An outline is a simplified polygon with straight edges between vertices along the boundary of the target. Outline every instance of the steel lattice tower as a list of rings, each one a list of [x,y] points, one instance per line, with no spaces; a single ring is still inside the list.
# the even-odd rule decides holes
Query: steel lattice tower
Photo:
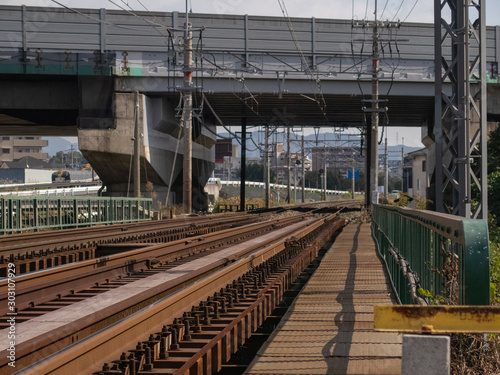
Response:
[[[469,218],[487,218],[488,209],[487,200],[487,109],[486,34],[485,0],[435,0],[435,110],[434,133],[436,152],[435,187],[435,196],[436,212],[447,212]],[[451,82],[451,93],[444,91],[445,82]],[[478,192],[473,194],[473,184],[477,187]]]

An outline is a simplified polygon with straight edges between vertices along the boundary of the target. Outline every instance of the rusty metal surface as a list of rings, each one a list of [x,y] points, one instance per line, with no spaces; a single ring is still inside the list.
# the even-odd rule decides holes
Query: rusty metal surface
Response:
[[[283,318],[278,327],[260,350],[258,354],[245,373],[249,375],[272,374],[401,374],[402,335],[390,332],[374,332],[374,323],[373,305],[393,303],[390,288],[385,276],[382,264],[378,258],[372,238],[369,224],[349,224],[338,237],[318,268]]]
[[[283,248],[283,240],[279,241],[274,236],[274,239],[268,240],[274,244],[268,248],[264,249],[261,253],[257,253],[245,259],[244,262],[240,262],[238,267],[232,265],[224,268],[224,277],[215,278],[210,276],[201,283],[189,288],[177,293],[170,298],[170,302],[175,299],[179,305],[173,307],[169,305],[162,305],[167,314],[172,314],[172,311],[182,311],[193,303],[194,299],[200,298],[200,295],[204,296],[220,287],[221,283],[227,283],[228,278],[234,279],[236,271],[241,273],[241,270],[246,270],[250,267],[257,265],[278,252]],[[51,336],[56,334],[60,336],[65,336],[65,339],[58,343],[58,349],[68,345],[68,340],[74,340],[76,335],[72,331],[68,329],[68,324],[70,324],[61,309],[56,315],[56,319],[52,321],[46,317],[40,320],[39,325],[31,323],[25,332],[22,332],[23,323],[18,326],[22,338],[25,334],[25,344],[21,343],[18,347],[18,353],[27,355],[31,352],[32,358],[26,357],[24,364],[33,363],[33,359],[38,359],[47,355],[47,353],[35,352],[34,340],[29,340],[27,336],[32,336],[31,331],[36,333],[39,343],[48,343],[48,339],[55,341],[58,337],[48,337],[47,332],[41,328],[42,324],[47,324],[48,329],[52,331]],[[286,229],[290,232],[294,230],[294,235],[298,238],[323,224],[324,219],[314,221],[314,225],[308,225],[304,221],[296,226],[288,225]],[[77,321],[86,323],[85,320],[89,321],[98,321],[102,318],[97,311],[91,310],[87,317],[81,316]],[[159,325],[159,316],[155,316],[148,318],[140,318],[147,320],[153,324]],[[72,305],[70,313],[66,314],[68,316],[74,315],[77,311],[87,309],[82,307],[74,311],[76,305]],[[78,349],[84,351],[88,350],[88,340],[83,340],[82,344],[84,349]],[[256,244],[254,239],[251,248],[255,252],[261,244]],[[156,307],[150,307],[146,313],[151,314],[152,310],[156,310],[160,307],[153,305]],[[97,351],[92,354],[102,358],[103,352]],[[135,331],[136,338],[141,335],[137,332],[144,334],[145,330]],[[209,281],[215,282],[215,285],[205,286]],[[145,292],[145,288],[139,288],[140,294]],[[104,295],[100,295],[93,298],[102,299]],[[109,301],[108,300],[103,302],[103,309]],[[58,322],[57,329],[52,325]],[[132,314],[132,321],[137,318]],[[117,350],[113,346],[110,350]],[[20,358],[19,364],[23,363]],[[81,337],[75,339],[80,341]],[[95,349],[100,347],[92,347]],[[64,322],[68,323],[65,326]],[[226,260],[227,254],[224,258]],[[189,289],[189,293],[186,294]],[[153,315],[157,314],[153,312]],[[300,227],[301,229],[297,232]]]
[[[424,306],[404,305],[402,306],[375,306],[375,319],[374,324],[377,331],[386,331],[410,333],[442,334],[447,333],[500,333],[500,307],[494,306]]]
[[[103,245],[121,243],[153,243],[173,241],[196,235],[208,233],[241,225],[249,224],[260,220],[260,215],[249,215],[245,213],[228,213],[228,214],[203,217],[190,217],[178,219],[153,221],[145,223],[122,224],[75,229],[56,230],[44,232],[0,236],[0,277],[4,276],[7,263],[14,262],[17,267],[17,274],[19,275],[60,265],[94,258],[93,253],[95,249]]]
[[[249,225],[226,230],[162,244],[153,244],[146,246],[139,244],[137,249],[100,258],[79,262],[16,277],[16,308],[21,309],[27,308],[32,304],[38,304],[54,298],[59,294],[64,295],[69,293],[73,290],[79,290],[98,283],[104,283],[108,279],[128,274],[144,269],[149,269],[152,258],[157,262],[169,262],[180,257],[185,257],[195,253],[207,251],[211,249],[218,249],[223,245],[264,233],[274,228],[285,227],[304,218],[303,215],[283,218],[275,221],[271,225],[266,222]],[[7,297],[8,282],[6,278],[0,281],[0,315],[7,313]]]

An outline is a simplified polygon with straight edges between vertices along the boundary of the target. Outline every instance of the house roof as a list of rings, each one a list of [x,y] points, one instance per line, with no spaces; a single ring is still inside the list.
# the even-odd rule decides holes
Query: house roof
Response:
[[[23,169],[27,168],[36,169],[46,169],[51,168],[50,164],[42,160],[28,156],[27,156],[15,161],[9,162],[5,162],[2,164],[2,168],[17,169]]]

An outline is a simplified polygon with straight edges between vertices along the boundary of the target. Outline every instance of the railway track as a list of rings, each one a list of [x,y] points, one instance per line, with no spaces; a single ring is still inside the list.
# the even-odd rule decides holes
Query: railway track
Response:
[[[44,311],[44,307],[35,307],[44,302],[52,300],[58,304],[62,304],[65,298],[69,300],[77,300],[82,297],[77,292],[85,288],[93,287],[97,290],[101,290],[113,280],[117,283],[124,283],[125,278],[137,279],[146,275],[160,272],[171,267],[172,262],[187,261],[192,257],[219,251],[233,244],[300,221],[304,219],[305,215],[297,215],[268,222],[256,223],[170,242],[158,244],[151,244],[131,243],[129,251],[123,251],[122,245],[114,246],[110,245],[100,250],[107,255],[97,258],[65,265],[16,277],[16,305],[20,319],[25,319],[22,310],[27,310],[27,316],[34,315],[39,311]],[[0,281],[0,315],[8,314],[8,280],[4,279]],[[92,291],[86,293],[98,293]]]
[[[341,209],[360,209],[361,201],[343,200],[332,203],[314,203],[279,207],[267,210],[259,210],[255,213],[227,213],[223,215],[214,215],[128,224],[120,224],[87,228],[58,230],[34,233],[27,233],[4,236],[0,236],[0,278],[6,277],[9,264],[15,262],[18,275],[79,261],[89,260],[102,255],[97,249],[110,244],[145,243],[158,243],[172,241],[264,220],[274,213],[281,213],[285,211],[312,212],[318,212],[322,210]],[[122,250],[127,250],[131,246],[123,246]]]
[[[38,233],[20,234],[0,237],[0,277],[6,277],[8,264],[15,261],[18,275],[36,271],[73,262],[87,260],[95,258],[97,249],[108,244],[145,243],[157,243],[173,241],[196,235],[214,232],[232,227],[248,224],[265,219],[265,214],[250,215],[246,213],[236,213],[232,214],[184,218],[175,220],[165,220],[142,223],[114,225],[81,229],[60,230]]]
[[[279,296],[297,273],[314,258],[319,248],[342,223],[333,215],[319,219],[308,215],[282,219],[271,224],[276,229],[271,232],[269,223],[248,225],[243,228],[227,230],[219,234],[209,234],[167,244],[146,245],[141,249],[107,256],[105,266],[94,261],[79,262],[87,271],[72,271],[73,264],[57,268],[68,273],[63,277],[52,270],[25,275],[18,279],[20,305],[26,305],[26,315],[19,311],[18,331],[21,339],[16,345],[16,365],[27,373],[67,373],[87,371],[93,356],[98,355],[100,359],[118,357],[116,340],[109,341],[110,330],[132,324],[121,333],[113,333],[118,341],[124,342],[124,335],[133,331],[134,340],[149,331],[147,339],[153,338],[149,351],[142,345],[131,358],[119,360],[121,365],[109,370],[104,366],[103,374],[131,373],[132,368],[141,371],[151,367],[146,361],[161,359],[170,350],[175,350],[175,336],[180,346],[191,334],[198,334],[196,348],[203,342],[203,348],[225,332],[223,339],[236,329],[241,331],[244,320],[248,322],[247,333],[234,338],[233,349],[244,342],[244,336],[251,333],[253,326],[271,312],[271,306],[279,302]],[[61,280],[77,283],[84,274],[88,281],[105,278],[92,287],[71,290],[51,300],[28,301],[52,284],[52,293],[62,286]],[[126,276],[112,278],[108,272],[123,272],[124,264],[134,267]],[[195,360],[198,350],[190,360],[197,367],[202,360],[207,365],[207,352]],[[67,354],[82,350],[87,354],[76,356],[77,362],[68,360]],[[166,321],[169,325],[161,337],[153,331],[155,326],[161,331]],[[192,350],[177,352],[185,359]],[[5,370],[8,366],[3,357],[0,364]],[[287,276],[271,276],[279,270]],[[144,322],[146,326],[135,324],[136,318]],[[96,346],[97,337],[105,340]],[[253,324],[247,316],[255,316]],[[73,273],[81,275],[70,280]],[[40,358],[45,358],[42,362],[34,365]],[[65,284],[64,290],[74,286]],[[105,357],[102,344],[107,348]],[[202,326],[210,320],[212,325]],[[125,350],[121,344],[118,350]],[[174,366],[168,361],[167,367]]]

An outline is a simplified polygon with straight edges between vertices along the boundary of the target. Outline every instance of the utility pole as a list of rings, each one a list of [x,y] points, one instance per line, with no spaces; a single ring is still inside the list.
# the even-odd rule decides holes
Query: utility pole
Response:
[[[355,169],[353,165],[352,170],[352,199],[355,199],[354,194],[355,196]]]
[[[326,150],[326,144],[324,147],[324,168],[323,181],[324,197],[324,201],[328,200],[327,199],[327,169]]]
[[[265,207],[268,208],[270,207],[270,169],[269,146],[269,127],[270,126],[266,125],[265,130],[265,169],[264,173],[265,173],[264,179],[265,183]]]
[[[385,170],[384,189],[384,195],[387,200],[388,197],[388,190],[389,172],[388,153],[388,140],[386,136],[385,139]]]
[[[134,95],[134,154],[133,158],[134,164],[134,179],[133,184],[135,197],[141,197],[140,184],[140,138],[139,115],[139,92],[135,90]]]
[[[404,190],[404,137],[402,137],[402,141],[401,156],[402,157],[401,164],[402,175],[401,184],[401,192],[405,191]]]
[[[247,132],[246,134],[247,128],[247,119],[245,115],[241,120],[241,147],[242,145],[241,152],[241,160],[240,169],[241,173],[240,178],[240,211],[246,211],[246,188],[245,184],[246,180],[246,148]]]
[[[297,165],[299,164],[295,163],[294,164],[294,198],[295,204],[297,201]]]
[[[366,169],[367,174],[366,189],[367,190],[365,200],[366,204],[378,204],[378,141],[379,113],[388,111],[386,107],[380,108],[379,103],[385,103],[387,100],[379,100],[379,59],[380,55],[379,48],[379,43],[386,41],[395,41],[395,39],[381,40],[379,30],[383,28],[390,28],[399,27],[399,23],[386,23],[378,20],[378,2],[375,0],[374,20],[373,24],[364,21],[360,24],[355,24],[353,19],[352,28],[361,28],[372,27],[373,31],[371,40],[353,40],[357,42],[371,41],[372,45],[372,67],[371,71],[372,87],[372,91],[371,100],[362,101],[371,103],[371,109],[363,105],[362,111],[371,113],[371,121],[367,123],[367,156]]]
[[[188,5],[186,0],[186,20],[184,32],[184,88],[183,93],[184,97],[183,110],[182,116],[184,129],[183,158],[183,210],[185,214],[191,214],[192,210],[192,119],[193,115],[192,98],[192,25],[189,21]]]
[[[377,0],[375,0],[375,21],[373,27],[372,56],[372,103],[371,126],[371,145],[370,178],[371,200],[371,204],[378,204],[378,137],[379,115],[379,82],[378,78],[379,64],[379,39],[377,13]]]
[[[291,166],[291,158],[290,137],[290,127],[288,127],[287,130],[287,151],[288,155],[287,160],[287,203],[290,204],[291,196],[291,186],[290,188],[291,182],[291,176],[290,172]]]
[[[301,151],[302,157],[302,203],[305,203],[305,148],[304,135],[302,135],[302,153]]]

